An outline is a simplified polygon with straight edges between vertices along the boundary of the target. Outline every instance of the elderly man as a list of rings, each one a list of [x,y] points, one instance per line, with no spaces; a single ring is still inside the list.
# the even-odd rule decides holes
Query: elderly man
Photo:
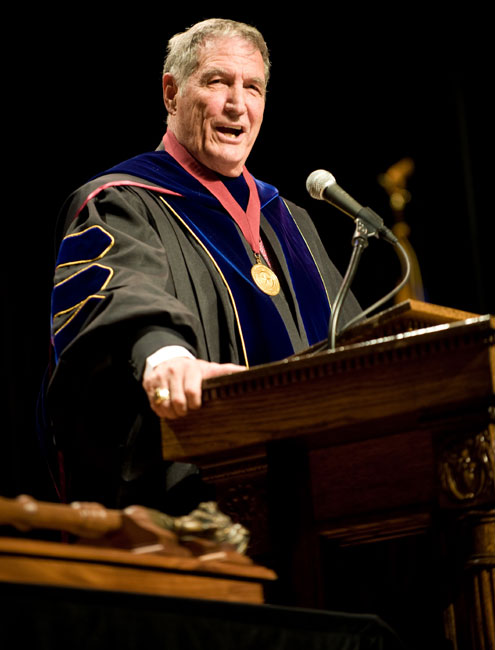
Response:
[[[327,256],[306,212],[281,198],[275,187],[254,179],[244,166],[262,125],[270,65],[265,41],[254,27],[226,20],[214,19],[199,23],[170,40],[163,76],[163,93],[169,126],[158,150],[135,157],[103,173],[75,192],[64,206],[52,301],[53,344],[57,364],[48,390],[48,411],[57,447],[63,451],[69,498],[99,501],[114,508],[137,502],[172,512],[189,511],[202,497],[196,468],[183,464],[165,465],[161,459],[159,418],[178,418],[201,405],[201,387],[203,379],[283,358],[327,337],[331,301],[340,284],[340,277]],[[357,311],[357,305],[351,302],[344,319]]]

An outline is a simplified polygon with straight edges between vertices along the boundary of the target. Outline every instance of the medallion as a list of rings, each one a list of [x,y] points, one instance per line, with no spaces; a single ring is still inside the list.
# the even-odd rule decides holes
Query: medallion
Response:
[[[269,295],[274,296],[278,294],[280,290],[280,283],[275,273],[267,266],[259,262],[257,262],[251,269],[251,274],[254,281],[260,290]]]

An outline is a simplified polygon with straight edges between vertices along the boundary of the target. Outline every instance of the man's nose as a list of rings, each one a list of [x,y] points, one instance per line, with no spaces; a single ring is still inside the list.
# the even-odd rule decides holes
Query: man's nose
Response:
[[[232,84],[229,89],[229,92],[227,96],[225,107],[227,112],[235,114],[240,115],[244,113],[246,109],[245,95],[245,91],[244,87],[240,84]]]

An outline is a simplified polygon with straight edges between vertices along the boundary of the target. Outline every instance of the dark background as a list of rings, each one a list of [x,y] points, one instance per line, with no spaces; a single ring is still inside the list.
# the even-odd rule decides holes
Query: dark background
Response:
[[[54,499],[49,477],[38,454],[36,438],[36,405],[38,390],[48,358],[50,288],[54,255],[52,239],[57,212],[68,193],[94,174],[123,159],[156,147],[164,130],[165,114],[161,98],[161,68],[168,36],[201,19],[214,15],[252,22],[263,32],[271,50],[273,66],[264,126],[247,166],[254,175],[279,187],[283,194],[309,209],[333,259],[344,273],[351,253],[352,221],[326,204],[312,200],[305,190],[306,177],[316,168],[328,169],[352,196],[379,212],[389,226],[394,222],[387,195],[377,181],[378,175],[405,156],[413,158],[416,168],[408,186],[412,199],[405,210],[429,302],[481,313],[495,313],[492,252],[494,229],[488,194],[492,184],[493,103],[490,98],[494,74],[487,58],[490,48],[484,34],[489,18],[472,7],[467,14],[421,12],[411,3],[387,10],[307,6],[279,9],[265,17],[262,6],[248,11],[229,11],[217,4],[208,12],[133,7],[133,11],[80,8],[72,17],[46,10],[12,18],[3,25],[13,38],[5,79],[10,83],[4,98],[9,117],[4,118],[8,186],[4,187],[4,286],[6,290],[3,340],[7,394],[3,434],[0,494],[12,497],[24,491],[39,498]],[[393,248],[373,239],[363,258],[353,288],[364,307],[391,289],[400,273]]]

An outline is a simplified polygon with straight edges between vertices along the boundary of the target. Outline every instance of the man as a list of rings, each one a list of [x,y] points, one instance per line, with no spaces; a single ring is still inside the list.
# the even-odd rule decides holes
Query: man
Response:
[[[326,338],[331,302],[340,285],[340,277],[327,256],[305,211],[283,200],[274,187],[254,179],[244,166],[261,126],[270,66],[266,44],[257,30],[241,23],[215,19],[201,22],[170,40],[163,76],[163,94],[169,125],[159,150],[141,155],[114,167],[75,192],[64,207],[52,302],[53,342],[57,364],[48,390],[48,407],[54,435],[68,469],[68,498],[99,501],[113,508],[137,502],[171,512],[189,512],[201,497],[196,469],[186,464],[165,465],[161,459],[159,419],[180,417],[201,406],[201,381],[216,375],[243,371],[246,367],[281,359]],[[358,306],[351,301],[343,318],[356,314]]]

